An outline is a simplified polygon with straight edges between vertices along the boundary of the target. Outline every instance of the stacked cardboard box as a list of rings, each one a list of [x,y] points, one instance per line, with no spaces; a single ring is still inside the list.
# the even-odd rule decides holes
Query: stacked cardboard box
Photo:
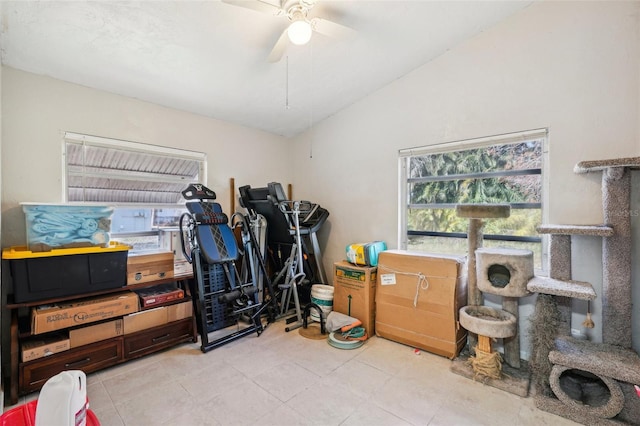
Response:
[[[50,305],[44,305],[36,307],[32,310],[32,333],[37,334],[99,321],[110,318],[119,316],[138,311],[139,306],[138,297],[135,293],[127,291],[128,292],[120,292],[112,295],[95,297],[82,299],[68,303],[61,303]]]
[[[70,338],[63,334],[56,334],[40,338],[25,340],[21,345],[22,350],[21,354],[23,363],[25,362],[62,352],[70,349]]]
[[[467,302],[467,291],[464,258],[396,250],[389,250],[380,253],[376,289],[376,335],[450,358],[456,357],[466,342],[466,331],[458,323],[458,311]]]
[[[174,256],[172,252],[160,252],[158,253],[147,253],[129,254],[127,261],[127,285],[143,283],[161,279],[174,278]]]
[[[73,329],[69,331],[70,348],[75,348],[80,346],[123,335],[123,319],[117,319],[115,320],[109,321],[89,326]]]
[[[165,306],[163,306],[134,313],[123,318],[124,332],[125,335],[133,333],[154,327],[160,326],[165,324],[192,316],[192,301],[186,301],[181,303]]]

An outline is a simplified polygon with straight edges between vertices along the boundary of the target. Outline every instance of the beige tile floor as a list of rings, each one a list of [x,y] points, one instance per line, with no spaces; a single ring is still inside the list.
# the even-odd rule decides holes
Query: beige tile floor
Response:
[[[166,425],[340,425],[344,426],[407,425],[524,425],[576,425],[572,421],[535,409],[533,398],[523,398],[486,386],[449,372],[451,360],[425,352],[415,354],[413,348],[381,338],[372,337],[360,348],[352,350],[335,349],[322,340],[312,340],[301,337],[297,330],[288,333],[284,331],[284,321],[278,321],[268,327],[261,336],[251,335],[204,354],[197,344],[184,344],[163,352],[89,375],[87,390],[91,408],[103,426]],[[21,404],[36,397],[36,393],[20,399]]]

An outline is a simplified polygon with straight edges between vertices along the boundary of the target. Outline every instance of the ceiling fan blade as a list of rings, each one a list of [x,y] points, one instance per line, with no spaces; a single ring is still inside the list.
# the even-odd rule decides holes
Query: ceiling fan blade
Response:
[[[325,19],[319,18],[315,18],[311,20],[311,25],[314,31],[327,36],[335,38],[343,39],[347,39],[355,37],[357,33],[354,29]]]
[[[245,8],[272,15],[277,16],[285,15],[286,11],[279,7],[267,2],[259,0],[220,0],[224,3]]]
[[[280,61],[288,44],[288,37],[287,32],[288,28],[285,28],[278,40],[274,46],[268,58],[268,62],[274,63]]]

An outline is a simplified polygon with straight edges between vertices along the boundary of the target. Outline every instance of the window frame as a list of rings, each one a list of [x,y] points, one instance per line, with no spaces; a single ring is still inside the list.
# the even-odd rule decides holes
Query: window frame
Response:
[[[199,173],[199,183],[207,186],[207,156],[205,153],[156,145],[97,136],[69,132],[65,132],[62,141],[62,189],[64,202],[69,202],[68,179],[67,142],[91,146],[115,149],[121,148],[124,151],[160,156],[185,159],[198,162],[200,166]],[[146,181],[168,181],[178,182],[177,178],[164,177],[160,178],[154,177],[153,173],[137,172],[131,172],[127,179],[133,180],[144,175]],[[139,206],[143,206],[148,207],[154,204],[163,207],[175,206],[171,203],[117,202],[108,202],[107,204],[116,206],[120,205],[124,205],[132,207]],[[126,173],[115,174],[110,177],[118,177],[127,178]],[[78,201],[72,201],[75,203],[83,203]],[[93,173],[87,173],[90,177]],[[195,182],[184,182],[187,184]],[[88,203],[93,201],[83,201]]]
[[[540,204],[542,223],[548,223],[548,213],[546,207],[548,200],[548,155],[549,133],[547,128],[537,129],[457,141],[434,144],[411,148],[399,149],[398,154],[398,248],[407,250],[410,235],[440,236],[456,238],[466,238],[466,233],[426,231],[408,231],[408,210],[416,205],[410,203],[409,194],[410,182],[422,181],[453,180],[457,177],[470,177],[467,175],[450,175],[445,177],[408,178],[408,165],[411,157],[437,154],[481,148],[497,145],[512,144],[534,140],[542,140],[541,164],[540,168],[542,197]],[[537,273],[544,274],[548,269],[548,236],[543,234],[539,236],[542,256],[541,262],[542,270]],[[535,238],[531,237],[503,236],[499,234],[484,236],[488,240],[496,240],[530,242]],[[498,172],[472,173],[473,177],[487,177],[519,174],[524,172],[519,171],[515,172],[499,171]],[[456,205],[438,204],[437,208],[452,208]],[[513,203],[517,207],[527,207],[527,203]]]
[[[180,200],[176,203],[149,202],[137,201],[132,202],[94,201],[69,201],[69,175],[96,177],[111,177],[122,180],[141,180],[145,182],[168,183],[184,182],[184,187],[191,183],[201,183],[206,186],[207,176],[207,157],[205,153],[169,147],[69,132],[64,132],[62,139],[62,187],[63,199],[64,203],[81,205],[86,204],[112,206],[115,211],[127,209],[140,209],[151,210],[153,216],[161,209],[180,209],[185,208],[185,199]],[[67,147],[68,143],[126,151],[132,153],[148,154],[155,157],[161,156],[198,162],[198,182],[186,181],[184,178],[189,176],[175,177],[151,172],[135,171],[117,171],[113,173],[77,172],[70,172],[67,155]],[[110,234],[115,238],[160,237],[162,230],[174,229],[171,227],[155,226],[151,217],[151,229],[137,231],[129,230],[122,232],[111,228]],[[116,188],[111,191],[118,191]]]

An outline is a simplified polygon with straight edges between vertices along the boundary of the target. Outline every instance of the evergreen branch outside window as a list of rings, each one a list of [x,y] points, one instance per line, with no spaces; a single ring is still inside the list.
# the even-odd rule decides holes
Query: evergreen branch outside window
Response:
[[[438,253],[466,254],[466,234],[468,227],[468,219],[456,217],[455,210],[456,204],[511,204],[511,214],[510,218],[486,220],[483,230],[486,246],[504,246],[533,250],[538,269],[542,269],[545,264],[541,237],[535,230],[542,223],[544,154],[546,150],[546,130],[540,130],[452,143],[399,151],[401,177],[400,200],[400,248]]]

